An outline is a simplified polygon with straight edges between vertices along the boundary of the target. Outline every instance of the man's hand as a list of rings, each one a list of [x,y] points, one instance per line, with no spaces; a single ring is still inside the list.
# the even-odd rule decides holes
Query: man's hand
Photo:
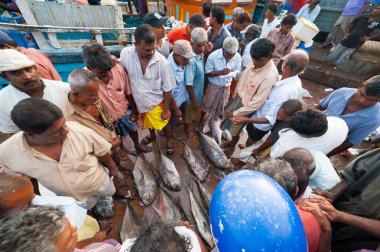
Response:
[[[132,111],[131,116],[130,117],[132,122],[137,122],[138,120],[139,115],[137,111]]]
[[[241,116],[237,116],[233,117],[230,119],[232,123],[236,125],[240,125],[246,123],[247,123],[248,118]]]
[[[105,231],[100,231],[96,233],[93,238],[94,242],[104,242],[102,241],[106,240],[107,232]]]
[[[112,148],[114,148],[120,146],[121,142],[121,140],[120,136],[117,136],[112,143]]]
[[[170,111],[171,110],[167,109],[163,111],[161,115],[162,120],[168,120],[170,117]]]
[[[366,41],[370,39],[366,36],[363,36],[359,38],[359,41],[362,43],[366,42]]]
[[[313,188],[313,193],[324,197],[325,198],[330,202],[333,202],[333,194],[324,190],[320,188],[315,188],[314,190]]]
[[[211,53],[211,52],[213,48],[213,43],[212,42],[208,42],[205,47],[204,49],[204,53],[207,54]]]
[[[196,102],[193,102],[191,105],[192,109],[196,109],[202,106]]]
[[[112,66],[114,66],[119,63],[119,61],[117,57],[113,55],[111,55],[111,58]]]
[[[251,156],[254,156],[252,157],[257,158],[259,156],[260,152],[258,148],[256,150],[255,148],[252,152]]]
[[[326,213],[327,218],[331,221],[338,222],[342,219],[342,212],[334,208],[334,206],[328,201],[323,197],[319,196],[315,196],[315,197],[308,199],[307,201],[317,204],[320,208],[322,210]]]
[[[307,201],[302,201],[299,205],[301,209],[312,212],[314,214],[318,221],[323,232],[330,233],[331,231],[331,224],[328,218],[327,217],[327,213],[320,208],[318,204],[310,202],[311,201],[305,200]]]
[[[231,119],[233,116],[233,112],[227,112],[226,114],[225,112],[225,117],[229,119]]]
[[[220,75],[226,75],[230,73],[232,71],[228,68],[224,68],[224,69],[219,71],[220,73]]]
[[[182,113],[180,109],[176,108],[175,111],[175,116],[178,118],[182,116]]]

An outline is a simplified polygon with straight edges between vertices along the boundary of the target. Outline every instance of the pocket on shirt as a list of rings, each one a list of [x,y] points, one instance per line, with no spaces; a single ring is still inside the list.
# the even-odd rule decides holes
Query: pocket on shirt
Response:
[[[162,84],[162,78],[156,78],[158,79],[153,79],[152,82],[152,89],[155,90],[161,90]]]

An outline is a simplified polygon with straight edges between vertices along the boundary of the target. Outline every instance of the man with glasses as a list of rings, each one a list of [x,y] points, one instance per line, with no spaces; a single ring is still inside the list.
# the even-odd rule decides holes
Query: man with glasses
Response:
[[[344,120],[348,126],[349,132],[346,140],[339,146],[330,152],[327,156],[332,156],[346,150],[352,146],[361,144],[364,139],[373,131],[380,126],[380,107],[379,103],[380,97],[380,74],[371,78],[359,86],[359,89],[349,88],[341,88],[335,91],[325,98],[321,100],[316,108],[320,110],[324,110],[324,113],[328,116],[335,116]]]

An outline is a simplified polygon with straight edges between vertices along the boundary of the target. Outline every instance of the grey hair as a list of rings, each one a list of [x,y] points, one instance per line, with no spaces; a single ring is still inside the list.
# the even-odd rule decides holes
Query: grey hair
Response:
[[[98,80],[98,77],[92,72],[88,70],[84,69],[74,69],[70,74],[68,78],[68,82],[70,86],[71,90],[76,91],[76,90],[84,88],[92,81]]]
[[[293,200],[296,198],[297,182],[298,184],[297,176],[290,163],[284,160],[268,158],[259,163],[256,170],[270,177],[278,183],[289,195]]]
[[[1,220],[0,221],[0,251],[6,251],[19,252],[30,251],[47,252],[56,251],[56,247],[55,243],[59,234],[61,234],[66,227],[67,223],[64,213],[57,209],[50,206],[32,206],[24,210]]]
[[[233,9],[233,15],[237,17],[241,14],[242,14],[246,11],[241,7],[237,7]]]
[[[191,42],[196,43],[207,43],[208,39],[207,33],[204,28],[198,27],[199,28],[195,28],[191,33]]]
[[[286,56],[285,56],[284,60],[287,64],[288,68],[289,67],[293,74],[298,75],[296,74],[301,74],[306,68],[309,62],[309,55],[304,50],[300,49],[296,49],[294,50]]]
[[[365,94],[368,96],[380,96],[380,75],[377,75],[369,79],[363,84],[365,89]]]
[[[227,37],[223,42],[223,50],[227,52],[232,54],[237,52],[239,47],[239,44],[237,39],[233,37]]]

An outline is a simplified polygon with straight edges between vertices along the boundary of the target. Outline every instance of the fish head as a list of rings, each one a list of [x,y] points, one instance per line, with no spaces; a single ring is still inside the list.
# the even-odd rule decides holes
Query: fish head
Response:
[[[222,159],[223,168],[229,169],[233,169],[234,167],[232,163],[229,159],[224,159],[223,161]]]
[[[147,185],[141,190],[141,194],[140,196],[143,203],[146,206],[150,205],[153,202],[157,195],[157,187],[152,185],[152,186]]]

